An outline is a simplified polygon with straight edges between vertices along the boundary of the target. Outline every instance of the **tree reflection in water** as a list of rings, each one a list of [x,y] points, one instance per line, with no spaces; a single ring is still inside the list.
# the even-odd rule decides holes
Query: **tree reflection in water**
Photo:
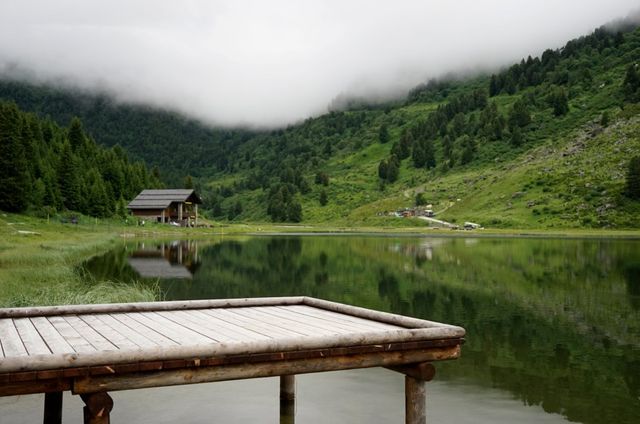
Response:
[[[208,245],[199,244],[198,264],[190,281],[160,280],[167,299],[179,299],[306,295],[465,326],[468,335],[461,360],[439,366],[438,378],[447,382],[506,389],[526,405],[540,405],[546,412],[561,414],[571,421],[587,423],[637,423],[640,410],[640,242],[624,240],[476,239],[344,236],[336,237],[288,237],[283,236],[219,240]],[[126,246],[88,264],[87,269],[99,278],[108,278],[126,281],[139,279],[126,263],[132,247]]]

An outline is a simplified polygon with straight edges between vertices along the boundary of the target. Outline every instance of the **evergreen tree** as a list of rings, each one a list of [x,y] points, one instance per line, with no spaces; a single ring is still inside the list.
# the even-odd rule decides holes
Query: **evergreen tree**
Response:
[[[322,206],[326,206],[328,202],[328,198],[327,194],[325,190],[321,190],[319,196],[319,204]]]
[[[232,207],[230,207],[228,214],[228,218],[229,220],[233,220],[239,216],[242,213],[243,209],[241,202],[239,200],[234,203]]]
[[[479,128],[480,126],[480,134],[490,140],[498,140],[502,139],[504,127],[505,127],[505,119],[499,111],[495,102],[490,102],[483,110],[480,115]]]
[[[78,211],[81,204],[81,185],[78,173],[77,161],[71,149],[70,143],[68,141],[64,143],[60,156],[60,162],[58,170],[58,185],[62,200],[62,204],[66,209],[71,210]]]
[[[183,187],[186,189],[193,189],[194,187],[193,178],[190,176],[192,175],[188,175],[184,178]]]
[[[412,157],[413,163],[415,168],[421,168],[425,166],[426,161],[426,157],[422,142],[417,142],[419,143],[414,143],[414,149],[413,147]]]
[[[161,178],[160,172],[158,166],[153,166],[151,174],[153,179],[159,183],[162,179]]]
[[[623,84],[622,89],[623,94],[626,101],[635,103],[640,101],[640,76],[637,71],[635,63],[628,66]]]
[[[88,187],[87,199],[89,199],[86,212],[91,216],[100,217],[104,217],[111,216],[113,213],[111,202],[106,193],[105,185],[102,179],[94,172],[90,179],[90,183]]]
[[[405,131],[401,137],[399,142],[394,143],[392,150],[392,154],[396,156],[400,160],[406,159],[411,155],[411,151],[414,141],[413,134],[409,131]]]
[[[640,200],[640,156],[635,156],[630,160],[627,173],[626,180],[626,196],[632,199],[636,200]]]
[[[288,208],[288,204],[291,200],[292,196],[286,184],[279,184],[271,187],[269,196],[267,212],[268,214],[274,222],[283,222],[287,220]]]
[[[288,203],[287,208],[287,219],[288,221],[297,223],[302,221],[302,207],[299,201],[294,198]]]
[[[476,150],[476,146],[474,141],[468,136],[464,136],[461,141],[462,147],[463,145],[463,150],[461,158],[461,162],[463,165],[471,162],[474,158]]]
[[[494,74],[492,74],[490,79],[489,92],[489,96],[491,97],[495,96],[499,94],[501,90],[501,87],[499,83],[499,77]]]
[[[517,89],[517,80],[516,80],[511,72],[508,72],[505,78],[503,87],[503,91],[510,95],[512,95],[516,93]]]
[[[329,177],[326,173],[322,172],[317,172],[315,178],[315,184],[321,185],[325,186],[325,187],[329,185]]]
[[[450,137],[447,135],[442,139],[442,143],[443,155],[445,160],[448,161],[452,159],[453,149],[453,144]]]
[[[223,215],[223,210],[220,201],[218,201],[214,203],[212,209],[212,213],[214,217],[219,217]]]
[[[387,165],[387,171],[386,178],[388,182],[394,182],[398,179],[399,173],[400,161],[397,156],[393,155],[389,158]]]
[[[37,178],[34,183],[32,188],[31,197],[29,202],[31,206],[38,210],[42,209],[45,204],[46,190],[46,186],[41,178]]]
[[[389,132],[386,124],[382,124],[380,127],[378,137],[380,143],[384,144],[388,142],[390,138]]]
[[[512,131],[516,128],[521,128],[529,125],[531,121],[531,117],[527,106],[523,98],[519,98],[513,105],[509,113],[508,119],[509,127]]]
[[[426,168],[433,168],[436,166],[435,151],[432,140],[424,140],[423,148],[424,150],[425,160],[425,164]]]
[[[327,157],[331,156],[332,152],[332,146],[330,141],[328,140],[327,140],[324,146],[323,150],[323,154]]]
[[[387,179],[388,161],[384,159],[380,161],[378,168],[378,174],[379,178],[385,180]]]
[[[466,121],[464,113],[460,112],[455,115],[451,122],[451,124],[447,132],[454,139],[459,137],[465,133]]]
[[[512,131],[510,140],[509,141],[512,146],[517,147],[523,144],[523,138],[522,133],[519,127],[516,126]]]
[[[116,207],[116,216],[122,218],[122,219],[126,219],[128,215],[127,205],[125,200],[121,197],[117,202]]]
[[[68,138],[71,145],[72,150],[75,151],[85,146],[85,136],[80,119],[78,117],[74,117],[71,121],[69,129]]]
[[[553,86],[547,97],[548,104],[553,108],[553,112],[555,116],[561,116],[567,114],[569,110],[567,91],[563,87]]]
[[[19,112],[15,104],[10,104],[4,105],[0,104],[0,209],[5,211],[14,212],[21,212],[27,209],[30,191],[29,188],[28,165],[21,142],[21,133]]]

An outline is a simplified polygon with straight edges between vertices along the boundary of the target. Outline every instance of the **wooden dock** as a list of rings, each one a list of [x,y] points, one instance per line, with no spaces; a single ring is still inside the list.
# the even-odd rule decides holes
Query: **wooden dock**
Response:
[[[459,327],[370,310],[307,297],[271,298],[185,301],[0,309],[0,396],[45,393],[44,424],[61,424],[62,392],[67,391],[80,395],[84,402],[84,423],[106,424],[113,406],[110,391],[273,376],[281,377],[281,409],[289,422],[293,422],[294,374],[383,366],[405,374],[406,424],[425,423],[425,401],[424,382],[432,378],[435,371],[431,362],[458,358],[465,331]]]

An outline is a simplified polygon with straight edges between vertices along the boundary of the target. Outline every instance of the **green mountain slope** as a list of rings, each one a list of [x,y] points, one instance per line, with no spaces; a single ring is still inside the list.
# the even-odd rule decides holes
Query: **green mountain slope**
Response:
[[[204,196],[209,215],[220,220],[312,222],[351,225],[427,225],[426,221],[389,217],[388,212],[414,205],[418,194],[422,203],[430,204],[439,217],[455,223],[471,221],[494,227],[639,227],[634,218],[640,207],[625,195],[625,178],[629,160],[639,152],[640,80],[636,63],[640,57],[640,30],[628,22],[615,32],[602,27],[590,35],[568,42],[562,49],[545,51],[539,58],[529,57],[494,75],[458,80],[432,81],[411,91],[406,101],[332,112],[284,129],[269,131],[215,130],[164,111],[114,104],[104,98],[5,81],[0,84],[0,98],[12,98],[24,108],[64,120],[72,113],[83,117],[88,132],[101,144],[120,144],[135,157],[161,167],[161,173],[173,186],[189,173]]]
[[[624,197],[624,181],[629,158],[640,153],[637,104],[626,96],[624,88],[627,73],[640,55],[640,32],[636,30],[623,35],[598,30],[593,35],[569,42],[563,50],[545,52],[540,60],[530,58],[496,76],[451,83],[433,83],[415,91],[407,103],[383,110],[349,111],[334,115],[333,121],[353,119],[364,124],[350,127],[333,140],[329,130],[341,128],[325,116],[279,134],[274,140],[257,143],[252,139],[242,147],[262,158],[268,158],[268,148],[282,159],[265,161],[300,173],[310,182],[288,190],[297,193],[305,221],[350,224],[415,225],[420,222],[379,216],[391,211],[413,206],[418,192],[445,219],[454,222],[475,221],[493,227],[637,227],[638,204]],[[270,191],[247,184],[261,170],[259,162],[210,183],[221,187],[223,210],[239,203],[243,206],[239,219],[265,220],[265,207],[270,201]],[[298,140],[308,133],[316,136],[315,151],[331,143],[331,155],[309,151],[310,161],[304,156],[279,147],[289,139]],[[394,181],[378,178],[378,165],[400,150],[406,139],[411,139],[406,159],[400,159],[398,179]],[[513,87],[499,88],[494,96],[473,106],[470,100],[479,89],[492,90],[492,80],[521,80]],[[436,166],[416,166],[415,150],[420,141],[432,144]],[[516,102],[524,102],[530,121],[521,126],[511,124]],[[265,174],[271,178],[267,186],[285,183],[296,186],[284,171],[270,170]],[[496,105],[498,122],[502,120],[500,137],[494,136],[492,120],[483,118],[492,103]],[[446,113],[453,108],[452,118],[434,130],[428,129],[433,116]],[[554,103],[555,92],[566,93],[568,110],[558,112]],[[317,171],[329,176],[329,185],[312,184]],[[381,126],[387,127],[390,141],[382,144],[378,141]],[[472,158],[465,163],[465,142],[473,143]],[[449,157],[445,154],[444,140],[448,136],[452,145]],[[538,68],[530,80],[525,79],[537,62]],[[329,202],[324,206],[319,202],[324,193]],[[517,131],[522,139],[517,144],[513,139]]]

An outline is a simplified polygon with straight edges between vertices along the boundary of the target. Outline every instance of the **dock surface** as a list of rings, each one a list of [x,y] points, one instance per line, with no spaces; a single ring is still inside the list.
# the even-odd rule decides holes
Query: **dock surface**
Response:
[[[301,373],[384,366],[404,372],[400,367],[459,357],[464,332],[463,328],[306,297],[269,298],[190,301],[0,309],[0,396],[32,393],[59,393],[66,390],[90,398],[96,394],[106,395],[108,391],[270,376],[288,376]],[[414,366],[404,374],[424,376],[424,366]]]

